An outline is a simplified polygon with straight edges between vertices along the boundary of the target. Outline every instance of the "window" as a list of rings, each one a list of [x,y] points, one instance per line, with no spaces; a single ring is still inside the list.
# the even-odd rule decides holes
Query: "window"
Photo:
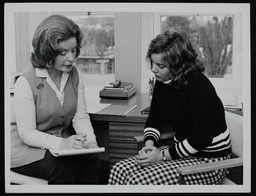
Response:
[[[65,13],[64,15],[73,20],[80,27],[83,32],[84,36],[81,47],[81,52],[79,56],[75,62],[75,66],[84,74],[85,78],[87,84],[94,83],[106,83],[113,82],[115,78],[115,34],[114,36],[115,28],[114,24],[115,20],[114,14],[108,13],[89,13]]]
[[[174,32],[186,32],[189,36],[192,43],[198,55],[198,59],[202,61],[205,67],[205,73],[208,77],[219,78],[232,78],[232,63],[233,49],[232,51],[233,43],[233,15],[216,15],[201,15],[179,16],[173,16],[161,15],[161,32],[167,31]]]

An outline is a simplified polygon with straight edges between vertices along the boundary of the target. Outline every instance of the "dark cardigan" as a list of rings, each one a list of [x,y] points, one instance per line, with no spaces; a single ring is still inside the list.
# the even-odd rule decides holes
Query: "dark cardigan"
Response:
[[[169,150],[170,154],[173,159],[190,156],[211,157],[218,157],[227,155],[231,153],[230,138],[225,119],[224,107],[213,86],[207,77],[201,73],[196,73],[189,78],[188,85],[182,89],[178,89],[171,85],[156,81],[153,94],[150,113],[145,126],[144,135],[144,141],[151,140],[155,142],[159,139],[163,124],[164,125],[171,125],[176,133],[175,138],[175,144]]]

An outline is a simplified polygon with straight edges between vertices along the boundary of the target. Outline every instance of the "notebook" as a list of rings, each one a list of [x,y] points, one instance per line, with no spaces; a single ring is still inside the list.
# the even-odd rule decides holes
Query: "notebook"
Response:
[[[150,106],[146,108],[141,111],[141,114],[149,114],[150,110]]]
[[[63,156],[69,156],[76,155],[87,154],[98,153],[106,151],[104,147],[100,147],[98,148],[94,148],[84,149],[80,149],[64,150],[52,150],[50,149],[51,154],[56,157]]]

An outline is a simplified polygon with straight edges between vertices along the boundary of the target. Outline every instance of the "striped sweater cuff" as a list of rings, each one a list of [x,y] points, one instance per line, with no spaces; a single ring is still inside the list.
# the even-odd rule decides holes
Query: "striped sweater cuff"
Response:
[[[144,129],[144,141],[148,140],[149,139],[154,140],[152,141],[156,142],[158,141],[160,137],[160,133],[157,129],[149,127],[148,127]]]
[[[171,157],[175,159],[178,158],[182,158],[187,157],[198,152],[199,151],[195,149],[188,143],[187,139],[183,140],[185,141],[179,142],[176,141],[174,146],[170,149],[169,149]]]

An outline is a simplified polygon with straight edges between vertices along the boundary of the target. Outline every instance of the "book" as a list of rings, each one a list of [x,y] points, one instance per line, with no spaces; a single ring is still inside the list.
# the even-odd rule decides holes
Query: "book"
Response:
[[[130,87],[123,89],[125,90],[117,90],[117,88],[113,89],[104,89],[99,92],[99,94],[100,98],[107,99],[128,99],[134,95],[135,93],[136,95],[136,87],[133,85],[128,86]]]
[[[120,85],[121,86],[115,87],[112,85],[108,85],[104,86],[103,90],[116,90],[123,91],[127,91],[132,88],[133,88],[134,85],[130,82],[121,82]]]
[[[95,148],[83,149],[79,149],[63,150],[54,150],[50,149],[51,154],[56,157],[63,156],[70,156],[74,155],[89,154],[96,153],[105,152],[105,148],[103,147],[98,147],[100,148]]]
[[[123,91],[126,89],[123,87],[114,87],[104,86],[104,90],[116,90]]]
[[[116,91],[114,90],[121,91],[127,91],[134,87],[135,86],[131,84],[131,85],[117,87],[105,86],[104,86],[103,90],[113,90]]]
[[[150,106],[146,108],[141,111],[141,114],[149,114],[150,110]]]

